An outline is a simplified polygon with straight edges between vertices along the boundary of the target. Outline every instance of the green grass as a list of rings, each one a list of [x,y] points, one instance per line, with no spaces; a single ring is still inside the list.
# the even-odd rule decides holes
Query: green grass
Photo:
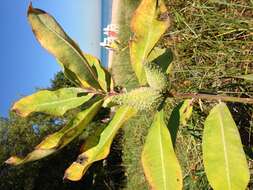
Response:
[[[190,91],[201,91],[201,90],[214,92],[225,93],[228,91],[235,92],[241,91],[242,83],[238,80],[229,79],[226,77],[252,72],[253,68],[252,62],[253,40],[253,24],[252,20],[253,12],[253,5],[246,1],[237,1],[236,7],[234,3],[211,3],[216,1],[205,1],[209,3],[203,3],[196,1],[188,1],[184,3],[180,3],[180,1],[170,1],[170,9],[174,23],[171,30],[164,36],[163,41],[167,46],[171,47],[175,55],[174,64],[175,68],[174,70],[175,78],[174,82],[180,89]],[[243,87],[248,92],[253,90],[252,87]],[[251,6],[251,9],[244,8]],[[180,84],[176,83],[178,80]]]
[[[172,79],[173,90],[181,92],[203,92],[253,98],[253,84],[239,79],[232,78],[232,76],[243,74],[253,73],[253,0],[233,0],[228,1],[208,0],[207,1],[197,0],[182,1],[178,0],[171,0],[165,1],[170,13],[173,23],[171,28],[167,31],[159,42],[159,46],[171,48],[174,54]],[[214,102],[199,102],[199,104],[195,104],[193,115],[186,127],[181,125],[177,141],[176,151],[182,167],[184,179],[184,190],[204,190],[211,189],[208,183],[203,169],[202,158],[201,142],[203,127],[203,123],[210,109]],[[136,119],[124,128],[123,147],[123,164],[126,170],[126,175],[128,180],[125,189],[132,190],[140,190],[148,188],[146,184],[140,162],[140,154],[147,130],[150,121],[146,118],[141,120]],[[244,146],[248,149],[253,145],[252,137],[253,119],[253,107],[249,105],[230,103],[228,105],[239,128]],[[118,85],[126,86],[130,90],[138,85],[129,61],[129,49],[125,48],[114,57],[112,68],[113,74]],[[137,7],[140,1],[132,0],[123,0],[120,18],[120,41],[126,48],[131,34],[129,25],[133,10]],[[249,158],[249,163],[251,170],[253,164]],[[253,188],[252,183],[249,183],[249,189]]]

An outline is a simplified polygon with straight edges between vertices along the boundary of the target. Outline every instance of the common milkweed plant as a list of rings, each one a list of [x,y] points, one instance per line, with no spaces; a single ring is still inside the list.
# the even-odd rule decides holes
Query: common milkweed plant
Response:
[[[174,151],[176,132],[180,123],[186,122],[191,115],[194,100],[203,99],[216,100],[217,104],[211,110],[205,121],[202,142],[204,167],[209,182],[214,190],[244,190],[247,186],[250,176],[245,155],[237,127],[228,108],[224,102],[229,101],[247,103],[253,103],[252,99],[203,94],[182,94],[171,91],[169,75],[170,67],[168,63],[159,58],[168,52],[155,46],[157,42],[170,26],[170,17],[163,0],[142,0],[134,14],[131,23],[132,37],[129,44],[130,56],[132,67],[139,81],[140,87],[128,92],[116,90],[110,73],[105,69],[97,58],[82,51],[79,47],[64,31],[54,18],[44,11],[30,6],[28,10],[28,18],[35,36],[43,47],[56,57],[57,61],[61,66],[65,75],[77,87],[65,88],[54,91],[43,90],[21,99],[13,105],[12,110],[24,117],[36,112],[40,112],[57,116],[63,116],[66,111],[81,106],[81,111],[69,122],[57,132],[46,137],[33,151],[23,158],[13,156],[6,161],[7,164],[18,165],[41,159],[58,151],[80,135],[102,107],[112,107],[116,110],[114,115],[100,134],[99,140],[95,142],[92,136],[88,138],[75,162],[66,169],[64,178],[69,180],[76,181],[80,180],[92,164],[107,157],[110,151],[110,147],[117,132],[130,118],[135,116],[140,111],[153,111],[153,121],[151,125],[142,151],[141,160],[144,172],[151,189],[162,190],[178,190],[183,188],[183,180],[180,165]],[[164,119],[166,114],[164,110],[166,102],[172,99],[179,99],[184,100],[179,110],[180,122],[168,122],[176,119],[172,112],[169,120]]]

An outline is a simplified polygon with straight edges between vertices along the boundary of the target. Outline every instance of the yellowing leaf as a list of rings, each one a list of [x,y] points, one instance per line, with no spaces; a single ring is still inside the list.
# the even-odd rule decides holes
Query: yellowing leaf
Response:
[[[140,84],[146,84],[146,80],[145,73],[143,67],[144,62],[149,54],[160,38],[170,25],[170,21],[166,7],[163,0],[143,0],[135,12],[131,22],[131,29],[134,34],[134,36],[130,44],[130,54],[132,66],[135,72]]]
[[[61,27],[54,18],[45,12],[39,9],[35,9],[30,5],[28,12],[28,19],[30,23],[35,36],[42,46],[57,58],[64,67],[64,69],[70,71],[72,75],[75,74],[77,79],[80,81],[83,87],[88,88],[99,89],[100,87],[95,74],[90,66],[87,61],[82,54],[82,52],[73,40],[65,33]]]
[[[236,125],[228,108],[225,103],[220,103],[213,108],[210,113],[205,122],[203,138],[203,158],[205,170],[209,182],[214,190],[245,190],[249,181],[249,172],[239,133]]]
[[[149,130],[143,150],[141,159],[144,170],[145,175],[152,189],[159,190],[178,190],[182,189],[182,176],[181,169],[175,154],[172,143],[171,139],[170,134],[166,126],[164,119],[164,112],[160,110],[155,116],[152,125]]]
[[[180,124],[184,126],[188,123],[187,122],[190,118],[192,114],[193,109],[192,100],[185,100],[181,106],[179,111],[180,113]]]
[[[101,87],[105,92],[109,92],[111,89],[111,85],[113,85],[113,83],[112,78],[110,74],[101,64],[99,60],[95,57],[89,54],[83,53],[84,56],[90,65],[96,73],[97,75],[97,79]]]
[[[116,112],[112,120],[109,124],[103,131],[100,136],[99,141],[96,145],[86,150],[81,154],[79,156],[76,162],[75,162],[66,170],[64,179],[65,178],[73,181],[77,181],[80,180],[87,170],[91,164],[99,160],[101,160],[107,157],[109,153],[111,144],[117,132],[128,119],[135,115],[136,111],[131,108],[127,107],[120,107]]]
[[[97,113],[101,107],[103,102],[104,101],[100,100],[99,101],[95,103],[89,108],[81,112],[72,120],[64,127],[59,131],[51,135],[50,135],[38,145],[36,147],[34,151],[30,153],[24,158],[20,158],[16,156],[14,156],[10,158],[6,161],[7,164],[18,165],[37,160],[45,157],[51,154],[64,147],[65,146],[82,133],[84,129],[91,121]]]
[[[93,96],[92,94],[89,94],[85,96],[80,96],[78,95],[84,91],[80,88],[62,88],[62,89],[55,91],[42,90],[32,95],[23,98],[17,102],[13,105],[12,110],[19,114],[20,116],[25,117],[34,112],[41,112],[57,116],[62,116],[66,111],[77,107],[90,100]]]

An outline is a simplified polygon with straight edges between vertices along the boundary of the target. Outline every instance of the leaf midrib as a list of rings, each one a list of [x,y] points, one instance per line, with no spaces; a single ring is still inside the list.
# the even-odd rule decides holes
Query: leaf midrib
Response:
[[[62,100],[57,101],[53,101],[45,103],[39,104],[33,104],[32,107],[37,107],[52,106],[57,104],[69,102],[76,99],[76,100],[85,99],[83,100],[84,102],[86,98],[88,99],[91,97],[82,96],[84,97],[75,97]]]
[[[224,130],[224,126],[221,112],[220,111],[219,109],[219,121],[221,128],[220,126],[221,130],[221,134],[223,146],[224,155],[225,167],[227,179],[228,186],[229,190],[231,190],[231,183],[229,166],[227,165],[229,165],[228,161],[227,148],[225,136]]]
[[[163,176],[162,174],[163,180],[163,182],[164,190],[167,190],[166,177],[166,173],[165,166],[164,161],[165,163],[163,146],[162,139],[162,132],[161,127],[163,127],[160,123],[159,121],[159,132],[160,136],[159,140],[160,152],[161,165],[162,169]],[[160,118],[159,119],[160,121]]]

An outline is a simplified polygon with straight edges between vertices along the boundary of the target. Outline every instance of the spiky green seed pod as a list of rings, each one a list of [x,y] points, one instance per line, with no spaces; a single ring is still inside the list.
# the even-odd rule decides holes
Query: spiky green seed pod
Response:
[[[162,68],[158,67],[160,66],[154,63],[145,63],[144,66],[147,79],[149,86],[156,90],[164,92],[164,91],[168,91],[170,87],[170,82],[167,74],[162,71]]]
[[[130,92],[114,96],[111,98],[111,102],[115,103],[119,105],[125,105],[130,106],[138,110],[152,110],[156,109],[160,106],[164,99],[163,95],[159,91],[149,87],[142,87],[131,91]]]

